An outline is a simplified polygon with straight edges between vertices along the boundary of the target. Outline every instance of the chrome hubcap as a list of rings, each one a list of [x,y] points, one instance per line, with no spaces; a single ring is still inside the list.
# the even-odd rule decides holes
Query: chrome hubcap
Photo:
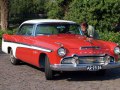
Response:
[[[13,64],[14,61],[14,57],[12,53],[12,50],[10,54],[10,59]]]

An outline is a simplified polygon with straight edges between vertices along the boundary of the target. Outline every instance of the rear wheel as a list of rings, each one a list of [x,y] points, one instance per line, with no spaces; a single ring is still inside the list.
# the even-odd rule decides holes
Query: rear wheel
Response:
[[[15,58],[13,54],[13,50],[11,48],[10,53],[10,61],[13,65],[17,65],[21,62],[19,60]]]
[[[45,57],[45,75],[47,80],[52,80],[53,78],[53,70],[51,70],[50,65],[49,59],[46,55]]]

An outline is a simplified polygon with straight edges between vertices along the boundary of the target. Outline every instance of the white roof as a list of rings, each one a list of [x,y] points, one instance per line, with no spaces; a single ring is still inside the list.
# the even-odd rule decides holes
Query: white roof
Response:
[[[51,22],[55,23],[59,22],[68,23],[76,23],[72,21],[63,20],[51,19],[35,19],[33,20],[29,20],[22,23],[22,24],[26,23],[37,24],[48,22],[48,23]]]

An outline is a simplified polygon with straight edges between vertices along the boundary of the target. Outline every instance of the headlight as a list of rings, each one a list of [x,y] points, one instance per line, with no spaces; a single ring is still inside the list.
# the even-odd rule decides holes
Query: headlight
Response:
[[[66,49],[62,48],[59,48],[58,51],[58,55],[62,57],[66,55]]]
[[[120,48],[119,47],[115,47],[114,50],[115,55],[116,54],[120,54]]]

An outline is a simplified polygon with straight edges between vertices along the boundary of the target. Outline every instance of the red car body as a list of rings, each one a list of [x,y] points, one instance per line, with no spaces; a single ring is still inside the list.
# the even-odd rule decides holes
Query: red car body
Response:
[[[31,20],[23,22],[20,26],[17,34],[13,35],[4,34],[3,36],[2,45],[2,51],[6,53],[10,53],[12,59],[11,60],[12,64],[18,64],[16,63],[19,59],[19,61],[23,61],[38,67],[47,68],[45,71],[47,80],[48,79],[52,79],[53,77],[53,71],[98,71],[103,70],[120,67],[120,65],[118,61],[119,48],[118,44],[111,42],[100,40],[93,39],[92,41],[88,41],[86,37],[84,35],[76,33],[67,33],[47,34],[40,33],[40,35],[36,35],[37,29],[39,25],[40,27],[40,29],[42,24],[49,24],[53,26],[57,24],[58,25],[60,25],[55,28],[63,30],[62,29],[66,28],[64,27],[64,23],[65,24],[69,25],[70,24],[78,26],[77,28],[79,27],[76,23],[72,21],[58,20],[51,20],[48,19],[44,20]],[[24,35],[18,34],[21,33],[27,26],[27,29],[32,30],[32,32],[31,35],[25,35],[25,33],[23,31]],[[46,62],[46,56],[48,60]]]

